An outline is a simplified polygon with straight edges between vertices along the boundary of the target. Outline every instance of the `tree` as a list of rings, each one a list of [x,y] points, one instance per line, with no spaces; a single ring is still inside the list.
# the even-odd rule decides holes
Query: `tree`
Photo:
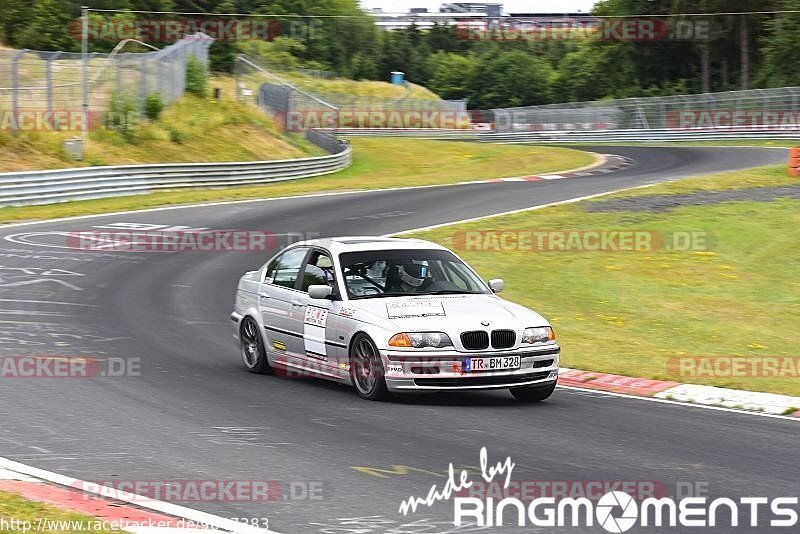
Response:
[[[800,72],[793,67],[791,59],[797,57],[800,52],[800,14],[784,14],[767,22],[765,26],[766,32],[760,42],[764,59],[757,76],[758,85],[765,87],[788,86],[795,86],[800,84]],[[783,8],[789,10],[800,10],[800,0],[785,0]]]
[[[553,71],[550,65],[540,58],[520,50],[507,51],[496,49],[481,57],[468,86],[469,106],[473,109],[485,109],[543,104],[550,101],[550,83]]]
[[[69,32],[71,17],[63,11],[58,0],[38,0],[33,9],[30,22],[22,29],[16,42],[20,46],[25,48],[47,50],[60,50],[69,51],[78,49],[78,41]]]
[[[594,100],[610,97],[623,97],[634,96],[640,92],[639,81],[635,73],[635,65],[629,49],[631,43],[597,43],[588,41],[582,43],[576,51],[570,53],[561,61],[554,77],[552,89],[555,101],[579,101]]]
[[[236,51],[235,43],[229,41],[220,40],[213,42],[209,50],[209,64],[210,70],[217,72],[232,72],[234,67]],[[236,7],[233,1],[229,0],[224,0],[215,8],[218,12],[225,13],[231,13],[236,12]]]
[[[444,99],[462,99],[467,97],[469,84],[470,84],[478,66],[478,59],[472,56],[439,51],[427,58],[427,67],[430,74],[427,86]]]
[[[25,22],[30,20],[33,7],[30,2],[19,0],[0,0],[0,13],[2,13],[2,18],[0,18],[0,39],[11,45],[17,45],[18,41],[18,30],[24,27]]]

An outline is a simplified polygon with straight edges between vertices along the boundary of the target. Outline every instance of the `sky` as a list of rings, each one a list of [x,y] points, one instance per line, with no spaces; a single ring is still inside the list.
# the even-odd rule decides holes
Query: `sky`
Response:
[[[553,13],[576,12],[580,11],[589,12],[597,0],[484,0],[487,2],[503,4],[505,12],[542,12]],[[468,0],[360,0],[362,6],[369,9],[378,7],[387,12],[394,12],[407,13],[411,7],[423,7],[432,12],[438,12],[440,4],[452,1],[470,1]]]

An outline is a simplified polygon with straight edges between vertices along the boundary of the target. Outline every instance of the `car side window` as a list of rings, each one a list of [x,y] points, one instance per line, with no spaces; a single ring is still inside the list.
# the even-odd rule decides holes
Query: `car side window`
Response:
[[[305,267],[301,287],[301,291],[307,291],[310,285],[328,285],[335,288],[335,280],[333,272],[333,264],[330,256],[321,251],[313,250]]]
[[[279,259],[277,266],[273,275],[273,284],[289,288],[294,288],[302,264],[308,249],[303,247],[287,250]]]
[[[272,283],[275,272],[280,260],[283,256],[281,254],[268,263],[264,278],[264,283]]]

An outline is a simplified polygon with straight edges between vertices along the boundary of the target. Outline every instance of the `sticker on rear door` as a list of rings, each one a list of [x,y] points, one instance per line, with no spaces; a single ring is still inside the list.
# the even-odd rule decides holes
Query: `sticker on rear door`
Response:
[[[304,317],[304,346],[307,356],[317,359],[327,360],[327,350],[325,342],[326,338],[326,325],[328,310],[326,309],[307,305]]]
[[[317,326],[324,328],[326,325],[328,310],[311,306],[307,306],[305,314],[304,323],[307,324]]]

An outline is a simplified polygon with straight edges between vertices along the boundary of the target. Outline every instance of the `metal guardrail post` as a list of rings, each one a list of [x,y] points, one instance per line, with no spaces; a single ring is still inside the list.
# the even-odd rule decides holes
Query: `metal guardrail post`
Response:
[[[56,52],[51,56],[46,59],[46,88],[47,110],[50,114],[54,111],[53,98],[54,89],[53,85],[52,64],[58,57],[62,55],[62,52]]]
[[[115,83],[115,89],[114,94],[116,98],[119,98],[122,92],[122,75],[121,71],[123,58],[119,56],[115,56],[113,60],[114,61]]]
[[[139,101],[139,105],[140,111],[144,111],[144,104],[148,90],[148,82],[147,78],[148,74],[148,70],[149,58],[143,57],[140,66],[140,82]]]
[[[23,49],[14,54],[12,61],[11,77],[12,87],[12,114],[13,118],[12,129],[15,136],[19,134],[19,92],[20,88],[19,79],[19,59],[30,51],[27,49]]]

